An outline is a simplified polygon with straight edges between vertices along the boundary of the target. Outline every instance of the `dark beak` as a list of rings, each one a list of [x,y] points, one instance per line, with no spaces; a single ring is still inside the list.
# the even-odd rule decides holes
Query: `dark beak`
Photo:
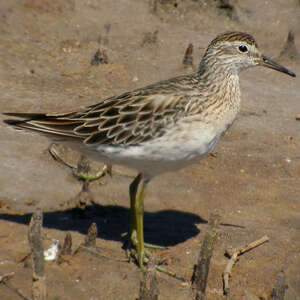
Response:
[[[263,55],[262,54],[261,59],[259,65],[263,66],[279,71],[287,74],[293,77],[296,77],[296,74],[292,72],[286,68],[282,66],[268,58]]]

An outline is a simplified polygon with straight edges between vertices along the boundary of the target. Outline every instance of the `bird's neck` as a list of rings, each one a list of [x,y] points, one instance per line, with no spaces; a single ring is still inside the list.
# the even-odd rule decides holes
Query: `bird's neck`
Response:
[[[220,64],[220,62],[212,60],[208,62],[203,61],[201,62],[199,70],[196,74],[198,80],[199,92],[201,92],[206,99],[203,109],[208,112],[212,112],[215,118],[222,117],[226,114],[232,114],[232,118],[235,117],[240,108],[240,94],[239,77],[238,72],[229,68],[226,64]]]
[[[214,56],[205,55],[202,59],[199,68],[198,72],[196,73],[200,80],[202,84],[209,86],[208,87],[212,85],[210,84],[215,84],[219,86],[223,84],[231,84],[235,81],[235,84],[239,85],[239,70],[235,66],[235,65],[230,62],[223,61]]]

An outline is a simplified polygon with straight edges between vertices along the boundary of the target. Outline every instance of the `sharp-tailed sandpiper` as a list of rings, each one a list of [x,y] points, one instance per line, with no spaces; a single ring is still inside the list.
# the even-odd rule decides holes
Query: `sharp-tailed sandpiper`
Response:
[[[234,121],[240,108],[240,97],[239,74],[242,70],[256,66],[268,67],[295,77],[294,73],[263,55],[258,49],[257,43],[250,34],[238,32],[228,32],[219,35],[210,43],[201,61],[198,71],[194,74],[176,77],[168,80],[159,82],[121,95],[103,100],[96,104],[71,113],[52,114],[44,113],[6,113],[6,115],[20,118],[5,120],[6,123],[21,129],[28,129],[45,135],[54,141],[66,144],[93,158],[107,163],[120,164],[137,170],[138,174],[130,186],[131,222],[129,237],[132,246],[137,248],[137,260],[142,269],[146,259],[143,229],[144,200],[146,187],[150,180],[155,176],[165,172],[177,170],[203,158],[215,149],[218,142]],[[141,189],[137,197],[138,187],[141,182]]]

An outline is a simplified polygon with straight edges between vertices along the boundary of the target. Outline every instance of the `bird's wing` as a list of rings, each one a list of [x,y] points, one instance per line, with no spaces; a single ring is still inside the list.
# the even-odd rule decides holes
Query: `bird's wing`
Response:
[[[180,118],[184,116],[186,110],[186,106],[190,98],[187,94],[177,93],[162,93],[159,91],[153,94],[153,88],[138,90],[124,94],[118,97],[109,98],[95,105],[90,106],[80,111],[62,114],[24,113],[5,113],[5,115],[13,116],[22,119],[9,119],[4,121],[7,123],[21,129],[27,129],[42,133],[51,138],[66,140],[82,140],[86,145],[98,144],[125,145],[136,144],[147,141],[155,137],[161,136],[165,133],[167,126],[171,126]]]

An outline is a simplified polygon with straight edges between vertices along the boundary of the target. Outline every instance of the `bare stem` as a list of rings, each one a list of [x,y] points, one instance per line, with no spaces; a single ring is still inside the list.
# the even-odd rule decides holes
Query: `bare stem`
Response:
[[[205,295],[205,292],[207,284],[207,280],[209,272],[210,263],[213,251],[217,236],[217,230],[220,223],[220,215],[215,212],[210,215],[208,226],[209,225],[208,231],[206,232],[202,246],[199,254],[198,263],[195,267],[192,282],[193,280],[193,287],[195,290],[195,299],[198,300],[204,299]]]
[[[140,291],[138,300],[158,300],[159,293],[157,280],[156,275],[156,269],[154,266],[150,266],[146,272],[143,272],[143,278],[140,283]]]
[[[252,249],[253,249],[266,242],[270,240],[267,236],[263,236],[263,237],[245,246],[239,247],[239,248],[232,251],[231,249],[226,250],[226,254],[230,257],[230,259],[223,273],[223,290],[225,295],[229,295],[229,277],[231,276],[231,272],[234,265],[238,260],[240,255]]]
[[[24,295],[22,292],[11,283],[8,281],[16,274],[13,272],[9,273],[3,275],[0,275],[0,283],[2,283],[3,284],[13,292],[18,295],[21,299],[26,300],[31,300],[25,296]]]
[[[285,296],[285,291],[287,288],[286,280],[285,276],[284,271],[281,271],[278,277],[274,288],[272,292],[272,300],[284,300]]]
[[[43,243],[42,230],[43,216],[42,211],[38,209],[32,216],[29,226],[28,234],[28,238],[31,249],[32,254],[33,270],[32,281],[33,279],[32,291],[32,295],[34,300],[46,300],[46,288],[44,272],[44,256]]]

